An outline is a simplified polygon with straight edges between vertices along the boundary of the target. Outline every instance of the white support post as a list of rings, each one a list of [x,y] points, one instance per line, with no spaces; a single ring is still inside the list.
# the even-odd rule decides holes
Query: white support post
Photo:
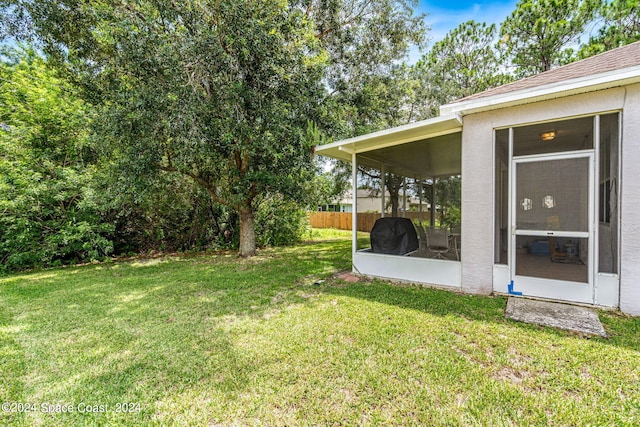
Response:
[[[357,211],[358,213],[357,204],[357,161],[356,154],[355,151],[352,155],[352,254],[355,254],[358,249],[357,232]]]
[[[436,194],[436,177],[432,178],[431,195],[430,219],[430,226],[434,227],[435,225],[436,213],[436,206],[437,206],[435,198]]]
[[[513,159],[514,129],[511,127],[508,132],[509,143],[508,152],[508,172],[509,170],[508,183],[509,192],[508,201],[508,240],[507,245],[508,259],[508,263],[510,267],[510,280],[514,279],[516,269],[515,266],[516,259],[515,222],[516,191],[515,186],[515,165]],[[463,248],[465,247],[463,242]]]
[[[419,217],[418,217],[420,225],[422,225],[422,216],[423,210],[422,203],[423,183],[422,177],[421,179],[420,177],[419,186]]]
[[[588,241],[588,250],[593,256],[589,255],[592,261],[590,264],[594,266],[589,270],[589,282],[593,284],[592,295],[593,302],[597,304],[597,286],[596,279],[598,275],[596,273],[600,271],[599,247],[599,207],[601,202],[599,197],[599,191],[600,175],[600,138],[601,134],[600,125],[600,115],[595,115],[594,120],[593,140],[594,154],[593,169],[591,174],[594,179],[590,190],[593,200],[593,208],[590,212],[591,221],[590,226],[591,237]]]
[[[403,179],[403,217],[406,218],[406,211],[407,193],[406,189],[407,183],[406,175]]]
[[[381,183],[382,187],[381,204],[382,204],[381,209],[381,217],[383,218],[385,217],[386,197],[386,178],[385,167],[384,163],[382,163],[381,168]]]

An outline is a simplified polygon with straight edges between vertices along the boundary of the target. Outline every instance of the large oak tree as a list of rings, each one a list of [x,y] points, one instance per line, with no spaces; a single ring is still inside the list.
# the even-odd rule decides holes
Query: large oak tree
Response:
[[[135,173],[147,173],[155,169],[186,175],[205,188],[213,200],[236,210],[240,217],[240,256],[252,256],[256,249],[254,218],[255,203],[258,195],[271,191],[294,197],[302,190],[299,182],[311,168],[312,142],[306,136],[307,122],[311,120],[323,90],[321,83],[323,66],[327,56],[320,46],[314,26],[302,8],[291,7],[287,1],[275,0],[245,1],[195,1],[147,0],[131,1],[62,0],[58,1],[5,1],[4,13],[13,12],[14,22],[28,22],[22,27],[33,31],[48,54],[57,57],[76,81],[85,87],[87,95],[100,104],[99,134],[116,155],[127,158]]]
[[[356,128],[352,116],[371,76],[387,76],[394,61],[404,58],[410,45],[422,41],[425,29],[420,17],[413,15],[414,0],[246,0],[242,1],[196,0],[180,2],[169,0],[55,0],[0,0],[4,28],[18,35],[30,34],[40,41],[47,55],[58,58],[73,80],[85,89],[85,96],[103,108],[97,132],[116,157],[128,159],[130,170],[139,175],[162,170],[186,175],[205,188],[213,200],[237,210],[240,216],[240,254],[247,257],[255,253],[254,211],[257,195],[275,191],[295,199],[305,187],[300,184],[311,169],[311,146],[315,141],[308,132],[310,119],[334,137],[351,136]]]

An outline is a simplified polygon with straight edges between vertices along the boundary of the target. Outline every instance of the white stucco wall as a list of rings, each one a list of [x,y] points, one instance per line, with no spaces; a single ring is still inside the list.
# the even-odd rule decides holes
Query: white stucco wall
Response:
[[[640,84],[627,87],[622,120],[623,126],[622,137],[621,200],[621,235],[620,308],[623,312],[634,315],[640,315]]]
[[[494,254],[494,175],[493,166],[494,160],[493,129],[498,128],[613,111],[623,110],[621,189],[621,234],[620,309],[627,313],[640,315],[640,218],[640,145],[640,84],[626,87],[606,90],[488,112],[468,115],[463,118],[462,149],[462,290],[471,293],[489,294],[492,290]]]
[[[462,279],[462,290],[469,293],[488,294],[492,292],[494,213],[494,200],[493,196],[494,174],[492,166],[494,157],[493,142],[493,114],[477,114],[463,118],[461,174],[462,180],[461,190],[462,208],[461,243]]]

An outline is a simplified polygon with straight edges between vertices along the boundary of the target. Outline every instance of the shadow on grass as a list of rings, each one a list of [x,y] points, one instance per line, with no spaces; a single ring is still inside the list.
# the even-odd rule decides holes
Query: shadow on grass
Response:
[[[469,320],[498,322],[505,323],[504,312],[506,301],[506,297],[481,297],[461,294],[441,289],[424,287],[417,285],[398,285],[379,279],[354,283],[347,283],[324,287],[323,291],[329,294],[361,299],[399,307],[412,310],[416,310],[442,317],[447,316],[458,316]]]
[[[251,387],[251,374],[260,368],[255,361],[245,357],[233,341],[234,333],[245,333],[273,312],[294,304],[310,304],[300,293],[322,293],[371,301],[446,317],[456,316],[470,320],[512,325],[519,328],[566,336],[565,332],[504,320],[505,297],[486,297],[463,295],[443,290],[393,285],[380,280],[351,283],[330,279],[336,271],[347,270],[351,264],[350,241],[333,241],[300,245],[295,247],[261,251],[256,259],[242,260],[232,256],[201,257],[48,270],[0,278],[0,326],[28,325],[27,330],[7,333],[5,348],[14,352],[5,362],[15,367],[6,377],[15,382],[6,400],[32,397],[23,393],[21,379],[26,368],[31,375],[32,387],[55,388],[38,392],[43,398],[53,401],[67,399],[75,402],[114,403],[122,399],[147,401],[149,405],[169,403],[174,395],[206,383],[208,391],[231,396]],[[603,319],[614,337],[603,342],[639,349],[640,320],[605,313]],[[153,419],[156,407],[143,408],[142,418],[126,418],[132,424],[163,423]],[[311,287],[314,280],[327,278],[327,286]],[[67,425],[80,424],[77,414],[63,422]],[[115,424],[104,418],[95,418],[95,422]]]
[[[640,352],[640,317],[633,317],[625,315],[617,311],[600,311],[599,316],[609,337],[605,342],[618,346],[625,347]]]
[[[541,331],[558,336],[573,337],[577,339],[591,339],[611,345],[619,346],[640,351],[640,318],[627,316],[617,312],[600,312],[600,317],[609,335],[609,338],[590,337],[554,328],[528,324],[506,319],[504,313],[507,296],[489,296],[467,295],[441,289],[424,287],[417,285],[398,285],[379,279],[369,281],[350,283],[337,281],[323,288],[323,292],[330,294],[355,298],[396,306],[406,309],[416,310],[442,317],[451,316],[457,316],[470,320],[512,325],[521,329]]]
[[[127,311],[146,308],[155,309],[168,303],[183,303],[189,301],[209,303],[211,311],[216,315],[237,314],[262,314],[260,308],[267,310],[272,308],[274,299],[282,300],[282,292],[293,289],[298,283],[328,276],[350,266],[349,241],[312,243],[275,250],[262,250],[254,259],[241,259],[233,255],[156,259],[66,268],[58,268],[0,277],[0,295],[26,309],[43,305],[54,311],[62,307],[84,311],[88,314],[102,313],[107,317],[120,310]]]
[[[312,289],[309,284],[350,266],[350,241],[334,241],[274,250],[262,250],[255,259],[244,260],[233,256],[208,256],[129,262],[43,270],[0,277],[0,346],[6,371],[0,367],[4,384],[0,386],[2,401],[30,400],[37,396],[44,401],[105,404],[111,405],[123,401],[170,402],[173,395],[202,384],[222,395],[232,395],[248,388],[249,376],[260,368],[238,351],[232,340],[236,332],[293,304],[308,304],[309,298],[300,295]],[[54,415],[59,425],[76,425],[90,419],[77,413]],[[0,421],[20,424],[25,422],[22,414],[5,414]],[[100,424],[113,423],[109,414],[93,414],[90,421]],[[140,414],[145,422],[150,421],[157,408],[147,407]],[[28,373],[31,391],[23,391],[23,382]],[[140,418],[129,418],[130,423],[139,424]]]

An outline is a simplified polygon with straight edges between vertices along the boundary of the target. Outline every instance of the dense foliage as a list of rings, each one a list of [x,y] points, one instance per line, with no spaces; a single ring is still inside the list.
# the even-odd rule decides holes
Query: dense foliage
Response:
[[[502,23],[500,34],[506,54],[510,59],[515,68],[514,72],[517,77],[523,77],[546,71],[561,64],[566,57],[572,51],[567,51],[568,45],[579,40],[585,29],[595,16],[600,0],[521,0],[517,5],[515,11]]]
[[[332,195],[343,193],[349,172],[339,163],[333,176],[319,172],[327,166],[313,162],[312,146],[436,116],[443,103],[640,39],[639,0],[521,0],[500,27],[472,21],[461,24],[426,51],[414,65],[407,62],[410,47],[424,48],[429,33],[422,15],[415,14],[416,0],[271,0],[258,2],[168,1],[109,2],[101,0],[0,0],[0,40],[7,36],[33,43],[35,49],[6,50],[0,59],[0,269],[12,269],[101,259],[107,256],[142,252],[239,248],[242,255],[253,255],[256,246],[288,244],[301,239],[306,221],[303,208],[330,203]],[[459,222],[459,178],[453,177],[436,183],[446,216],[453,223]],[[398,196],[403,191],[404,177],[386,175],[392,210],[398,210]],[[362,169],[373,191],[379,190],[380,172]],[[585,39],[587,29],[597,27],[597,34]],[[576,48],[577,39],[588,41]],[[425,201],[431,192],[425,186]]]
[[[420,74],[428,79],[428,84],[432,91],[432,97],[441,105],[462,97],[471,95],[507,82],[510,80],[501,64],[498,51],[495,47],[496,26],[473,21],[469,21],[462,24],[447,34],[444,39],[436,43],[430,51],[415,67],[423,70]]]
[[[164,173],[134,178],[122,173],[124,158],[102,155],[114,153],[101,147],[103,140],[91,133],[91,126],[96,119],[96,110],[81,100],[72,86],[57,75],[50,65],[32,50],[6,50],[0,69],[0,209],[0,270],[100,260],[113,254],[132,254],[151,251],[199,250],[237,247],[239,240],[239,219],[236,212],[211,200],[204,189],[185,176]],[[293,243],[301,238],[307,217],[298,205],[276,194],[261,199],[257,204],[256,225],[260,246]]]
[[[3,125],[0,133],[0,268],[12,268],[101,258],[113,252],[113,246],[108,236],[114,229],[108,224],[102,223],[91,193],[94,153],[87,144],[89,124],[93,117],[91,109],[79,99],[70,86],[54,75],[41,58],[31,50],[19,54],[7,52],[4,61],[0,63],[0,121]]]
[[[128,167],[122,170],[133,178],[163,171],[184,175],[205,189],[211,200],[235,211],[240,217],[240,255],[252,256],[256,249],[254,214],[258,197],[269,192],[279,192],[294,200],[299,199],[300,187],[297,183],[312,175],[311,146],[316,142],[305,139],[307,122],[313,120],[321,91],[322,66],[327,57],[315,36],[313,25],[301,9],[289,7],[287,2],[272,0],[260,2],[203,2],[142,1],[134,3],[97,2],[77,1],[71,9],[61,2],[21,2],[20,9],[41,41],[46,52],[65,65],[68,73],[92,92],[99,112],[96,128],[105,146]]]
[[[599,11],[599,16],[604,20],[596,36],[590,38],[589,42],[581,48],[578,54],[579,60],[618,47],[640,40],[640,0],[614,0],[612,1],[603,3]]]

